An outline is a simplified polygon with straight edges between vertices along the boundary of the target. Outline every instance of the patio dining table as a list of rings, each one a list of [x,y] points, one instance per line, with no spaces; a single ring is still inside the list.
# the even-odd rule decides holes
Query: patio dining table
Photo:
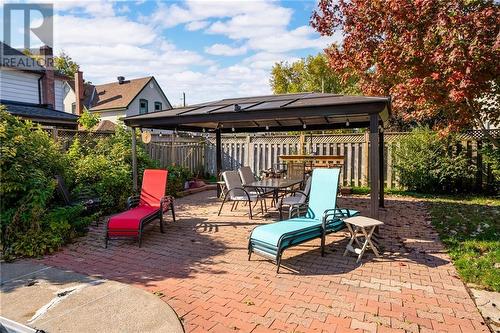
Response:
[[[270,179],[265,179],[257,181],[244,185],[244,187],[256,189],[261,189],[265,191],[263,192],[269,191],[273,191],[273,200],[277,205],[280,190],[284,190],[299,184],[304,181],[301,179],[290,179],[268,178]]]

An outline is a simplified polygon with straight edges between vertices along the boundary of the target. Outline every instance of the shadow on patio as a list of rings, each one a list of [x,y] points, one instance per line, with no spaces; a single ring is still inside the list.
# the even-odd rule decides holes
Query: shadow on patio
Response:
[[[204,331],[229,329],[250,332],[256,327],[269,328],[276,331],[310,331],[312,327],[353,327],[362,322],[371,327],[385,326],[417,332],[422,327],[434,329],[430,316],[443,320],[439,310],[449,316],[470,316],[469,325],[479,322],[473,302],[465,289],[430,223],[430,219],[423,203],[412,199],[389,198],[386,202],[386,209],[381,211],[381,219],[386,223],[380,230],[383,257],[377,258],[368,252],[360,263],[356,265],[354,256],[342,256],[347,240],[347,233],[341,232],[327,236],[328,251],[325,257],[320,256],[318,239],[285,251],[283,261],[284,269],[276,275],[276,265],[256,255],[248,262],[247,243],[251,229],[260,224],[271,222],[260,218],[249,220],[244,207],[237,211],[218,217],[217,212],[220,203],[213,192],[202,192],[177,200],[178,223],[167,223],[166,234],[160,234],[158,225],[146,232],[142,248],[132,241],[113,241],[107,250],[103,245],[103,227],[95,228],[85,237],[54,255],[45,257],[42,263],[132,284],[155,293],[171,305],[183,319],[187,331],[199,330]],[[339,206],[357,209],[367,216],[370,199],[362,197],[340,198]],[[416,309],[423,312],[417,319]]]

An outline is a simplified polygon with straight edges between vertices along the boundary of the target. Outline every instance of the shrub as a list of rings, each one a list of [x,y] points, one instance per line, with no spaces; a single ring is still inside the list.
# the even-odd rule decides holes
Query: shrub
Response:
[[[86,130],[91,130],[99,124],[100,120],[100,119],[99,115],[95,113],[91,113],[87,110],[85,110],[78,120],[79,125],[80,125]]]
[[[483,156],[483,161],[491,167],[491,171],[493,178],[490,184],[489,182],[487,190],[492,193],[496,194],[500,193],[500,149],[496,148],[490,143],[486,143],[484,147],[482,148],[481,152]]]
[[[9,114],[0,106],[1,173],[0,178],[1,240],[4,259],[11,259],[18,256],[37,256],[57,250],[60,246],[86,231],[88,225],[100,212],[92,216],[83,216],[84,211],[82,206],[60,207],[55,195],[56,189],[55,175],[62,175],[74,193],[91,188],[102,200],[102,213],[111,213],[124,209],[127,196],[132,195],[131,142],[131,133],[119,126],[114,134],[108,137],[94,140],[80,140],[76,137],[68,151],[64,152],[48,133],[30,122],[21,120]],[[157,163],[151,160],[139,143],[137,150],[138,169],[140,179],[144,168],[157,168]],[[172,173],[174,180],[184,177],[185,172],[180,169]]]
[[[167,166],[168,174],[168,178],[167,193],[170,195],[176,196],[178,192],[182,191],[184,190],[185,182],[192,178],[192,174],[190,170],[181,166]]]
[[[458,149],[458,141],[452,136],[445,138],[439,137],[437,134],[426,128],[417,128],[409,135],[400,141],[400,143],[395,150],[395,164],[394,166],[400,177],[400,183],[409,190],[426,193],[455,192],[463,191],[471,187],[476,168],[470,164],[464,150]]]
[[[18,255],[35,256],[54,250],[86,227],[88,219],[80,218],[82,207],[60,208],[55,207],[54,196],[56,184],[54,177],[57,173],[63,175],[70,168],[68,159],[49,135],[39,127],[34,127],[31,122],[18,119],[5,111],[4,107],[0,105],[0,127],[1,153],[0,166],[1,170],[0,179],[0,195],[2,199],[0,203],[1,237],[4,258],[8,259]]]
[[[71,166],[73,183],[77,192],[85,188],[89,188],[95,191],[100,197],[102,201],[101,205],[104,213],[110,213],[122,210],[125,206],[127,197],[133,194],[132,187],[131,148],[131,133],[118,125],[115,132],[112,136],[91,142],[82,143],[78,138],[74,140],[67,153]],[[145,168],[157,168],[158,164],[148,156],[141,144],[137,145],[137,155],[139,183]]]

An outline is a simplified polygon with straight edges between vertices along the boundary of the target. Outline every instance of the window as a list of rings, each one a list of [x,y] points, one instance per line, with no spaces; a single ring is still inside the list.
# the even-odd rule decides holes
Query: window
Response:
[[[76,113],[76,102],[73,102],[71,105],[71,113],[74,114]]]
[[[139,113],[142,114],[148,113],[148,101],[144,99],[140,99],[140,103],[139,101],[140,106]]]
[[[155,111],[159,111],[162,110],[162,103],[160,102],[155,102]]]

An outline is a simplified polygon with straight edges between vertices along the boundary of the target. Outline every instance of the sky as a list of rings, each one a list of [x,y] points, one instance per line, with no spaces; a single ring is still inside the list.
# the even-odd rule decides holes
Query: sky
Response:
[[[185,92],[188,104],[225,98],[272,93],[269,82],[271,69],[274,63],[281,61],[291,61],[320,52],[331,43],[340,41],[340,37],[321,37],[308,23],[317,0],[291,1],[243,0],[209,1],[88,1],[72,2],[62,1],[54,3],[54,49],[56,55],[63,50],[79,64],[85,80],[97,84],[112,82],[120,75],[129,79],[153,75],[173,105],[181,104],[182,93]],[[36,24],[37,16],[32,15],[32,21]]]

